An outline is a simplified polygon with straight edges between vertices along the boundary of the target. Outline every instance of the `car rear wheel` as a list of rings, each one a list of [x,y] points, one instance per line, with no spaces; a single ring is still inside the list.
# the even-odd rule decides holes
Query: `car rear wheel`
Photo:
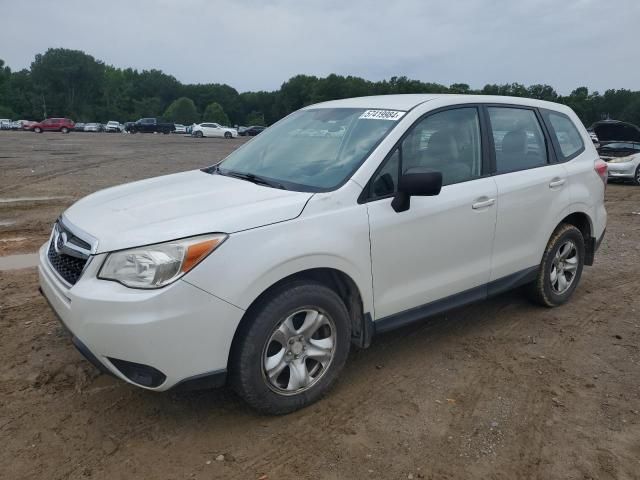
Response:
[[[640,186],[640,164],[639,164],[635,172],[633,182],[635,185]]]
[[[318,283],[297,282],[280,287],[249,312],[235,345],[231,363],[231,382],[235,390],[255,409],[268,414],[285,414],[304,407],[320,399],[335,381],[343,367],[349,352],[351,331],[348,311],[340,297],[332,290]]]
[[[225,132],[224,134],[224,138],[229,139],[233,138],[232,137],[232,136],[231,132]]]
[[[529,285],[529,294],[532,300],[539,304],[549,307],[555,307],[563,304],[571,297],[579,282],[584,264],[585,252],[584,238],[581,231],[571,224],[561,224],[554,232],[546,247],[538,273],[536,281]]]

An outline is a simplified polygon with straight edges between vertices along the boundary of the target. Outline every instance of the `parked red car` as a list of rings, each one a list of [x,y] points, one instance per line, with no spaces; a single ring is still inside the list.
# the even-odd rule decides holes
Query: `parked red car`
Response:
[[[30,130],[31,130],[37,133],[41,133],[44,131],[58,131],[63,133],[67,133],[73,130],[75,124],[72,120],[65,118],[49,118],[31,125]]]

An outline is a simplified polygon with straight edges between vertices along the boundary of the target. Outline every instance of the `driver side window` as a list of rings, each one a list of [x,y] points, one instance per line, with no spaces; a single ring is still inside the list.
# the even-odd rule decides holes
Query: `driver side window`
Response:
[[[465,107],[440,112],[426,117],[414,125],[399,145],[387,159],[372,181],[370,196],[375,199],[391,195],[396,191],[400,172],[404,173],[411,169],[429,170],[442,172],[444,186],[467,181],[480,177],[482,170],[482,158],[481,137],[478,110],[474,107]]]

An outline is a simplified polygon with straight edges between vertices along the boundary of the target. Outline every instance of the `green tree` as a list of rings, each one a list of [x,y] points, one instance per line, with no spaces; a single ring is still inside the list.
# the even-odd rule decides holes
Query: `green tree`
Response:
[[[174,122],[188,125],[194,123],[198,120],[198,113],[194,102],[190,98],[184,97],[180,97],[172,102],[166,110],[164,114],[164,118]]]
[[[230,124],[230,120],[223,109],[221,105],[216,102],[211,102],[206,108],[201,119],[206,122],[213,122],[218,123],[225,126]]]
[[[95,99],[101,97],[105,68],[103,63],[81,51],[57,48],[47,50],[46,54],[37,54],[31,66],[31,74],[35,91],[43,97],[46,103],[48,115],[73,116],[92,115],[95,110]]]
[[[254,111],[253,111],[247,115],[246,120],[247,125],[248,125],[255,126],[253,125],[265,126],[266,124],[264,116],[262,112]]]
[[[156,117],[160,117],[162,110],[162,102],[160,98],[156,97],[147,97],[140,100],[133,100],[134,107],[133,112],[133,118]]]

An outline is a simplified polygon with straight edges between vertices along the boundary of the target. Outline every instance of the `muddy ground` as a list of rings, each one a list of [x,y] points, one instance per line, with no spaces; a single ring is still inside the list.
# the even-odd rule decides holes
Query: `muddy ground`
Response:
[[[146,392],[96,372],[76,351],[38,291],[35,268],[0,272],[0,479],[285,479],[420,478],[435,479],[474,478],[505,479],[640,479],[640,188],[629,185],[610,185],[607,191],[608,231],[594,266],[585,270],[582,282],[570,304],[553,310],[532,306],[516,291],[376,338],[370,350],[353,352],[337,386],[324,400],[300,412],[277,418],[258,416],[229,391],[159,394]],[[83,134],[0,133],[0,253],[32,253],[46,238],[56,216],[75,199],[100,188],[130,180],[210,165],[240,144],[241,140],[196,140],[179,136]],[[57,197],[49,200],[5,201],[25,197]]]

